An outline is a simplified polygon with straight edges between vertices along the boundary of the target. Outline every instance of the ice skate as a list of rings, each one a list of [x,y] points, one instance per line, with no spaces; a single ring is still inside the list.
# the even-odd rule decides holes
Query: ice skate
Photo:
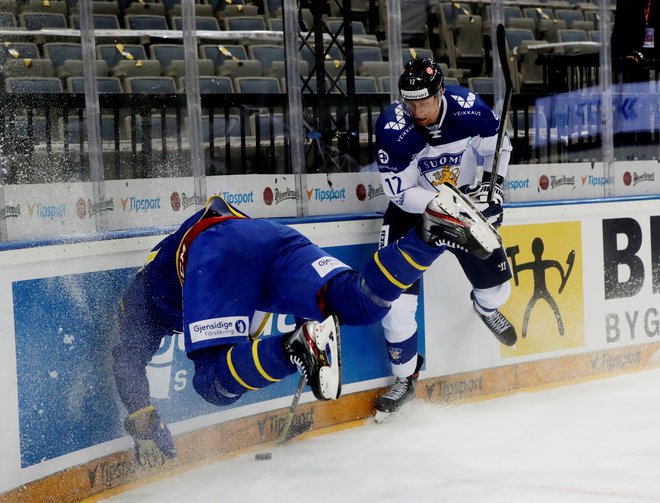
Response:
[[[491,315],[484,315],[474,306],[476,312],[479,317],[489,329],[500,343],[509,346],[513,346],[517,341],[517,334],[515,328],[497,308]]]
[[[321,323],[316,321],[308,321],[283,339],[284,350],[291,360],[305,376],[308,384],[318,400],[328,400],[340,398],[341,390],[340,332],[336,317],[330,316]]]
[[[415,397],[416,385],[419,375],[419,371],[423,363],[423,357],[419,354],[414,374],[410,376],[403,378],[396,377],[395,381],[388,391],[377,399],[375,403],[375,408],[376,412],[375,419],[377,423],[383,422],[392,413],[396,411],[409,402]]]
[[[502,246],[501,238],[497,232],[467,198],[452,185],[446,183],[440,186],[437,196],[429,202],[424,212],[418,233],[424,241],[434,246],[447,246],[460,249],[483,259],[491,255],[494,250]]]

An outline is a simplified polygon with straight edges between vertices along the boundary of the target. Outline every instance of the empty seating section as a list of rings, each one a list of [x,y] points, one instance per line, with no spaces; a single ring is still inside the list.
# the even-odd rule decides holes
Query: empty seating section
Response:
[[[283,31],[282,0],[194,0],[195,29],[204,32],[222,32],[224,38],[197,36],[199,90],[203,97],[202,138],[205,143],[243,136],[265,139],[286,135],[286,114],[280,105],[246,107],[239,115],[236,108],[213,108],[219,94],[269,95],[286,92],[286,63],[284,43],[272,36],[246,37],[245,31]],[[183,29],[183,0],[90,0],[94,29],[108,31],[117,30],[117,37],[96,37],[96,79],[99,94],[163,95],[167,98],[187,91],[185,75],[187,55],[180,35],[170,36],[161,33]],[[413,43],[403,43],[400,66],[413,58],[434,58],[442,65],[446,85],[464,85],[478,93],[491,95],[494,91],[491,60],[491,6],[472,1],[432,0],[429,9],[438,27]],[[575,44],[602,40],[598,29],[600,13],[593,2],[547,1],[501,6],[503,19],[507,29],[507,53],[516,92],[541,89],[545,78],[537,53],[528,46],[558,42]],[[70,38],[40,38],[6,35],[0,47],[0,85],[5,93],[85,93],[83,44]],[[356,94],[389,94],[392,87],[386,40],[377,41],[373,27],[361,7],[370,1],[351,1],[356,16],[350,24],[355,41],[351,55],[354,62]],[[79,0],[23,0],[4,11],[0,2],[0,30],[81,29]],[[188,128],[185,113],[177,115],[169,108],[147,114],[123,109],[118,127],[115,116],[102,109],[101,136],[105,141],[134,139],[141,143],[148,131],[152,138],[173,138]],[[334,42],[316,52],[313,37],[300,47],[300,77],[307,83],[302,92],[316,92],[319,82],[332,93],[346,93],[346,53]],[[57,118],[61,137],[76,143],[85,133],[85,120],[80,110],[80,117]],[[333,36],[343,36],[348,25],[332,5],[323,21]],[[360,103],[360,132],[372,132],[379,112],[374,108],[367,114]],[[311,28],[312,14],[303,8],[300,24]],[[44,130],[43,117],[35,116],[31,131]],[[317,64],[322,65],[326,80],[317,80]],[[230,31],[242,32],[233,38],[223,34]],[[142,32],[132,36],[124,29]],[[18,117],[14,124],[23,124],[24,118]]]

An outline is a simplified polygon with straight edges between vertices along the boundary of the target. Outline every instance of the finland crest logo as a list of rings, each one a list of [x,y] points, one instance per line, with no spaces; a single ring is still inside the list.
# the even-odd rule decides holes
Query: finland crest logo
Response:
[[[404,128],[406,124],[405,121],[403,109],[399,104],[395,109],[395,121],[391,121],[386,123],[384,127],[385,129],[400,130]]]
[[[466,98],[456,95],[451,95],[459,105],[463,108],[471,108],[474,106],[475,98],[476,98],[474,93],[470,92],[469,92]]]

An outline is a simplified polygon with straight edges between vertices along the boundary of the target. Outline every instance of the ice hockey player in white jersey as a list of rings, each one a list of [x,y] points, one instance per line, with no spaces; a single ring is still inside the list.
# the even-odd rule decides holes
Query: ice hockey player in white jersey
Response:
[[[413,59],[406,64],[398,82],[400,98],[383,111],[376,124],[377,160],[384,190],[390,200],[384,218],[380,247],[393,242],[417,224],[428,203],[437,195],[438,187],[445,183],[452,184],[471,198],[479,211],[496,229],[502,222],[502,183],[510,160],[511,145],[505,134],[499,159],[499,168],[491,201],[488,195],[500,121],[483,100],[471,90],[461,86],[444,86],[444,77],[438,64],[431,59]],[[391,388],[376,401],[377,420],[394,411],[415,396],[415,384],[424,358],[418,354],[416,314],[419,282],[415,282],[394,304],[382,323],[395,381]],[[509,297],[511,272],[504,249],[500,247],[489,257],[483,260],[454,248],[448,248],[456,257],[472,286],[471,297],[476,313],[500,342],[508,346],[515,344],[517,337],[515,329],[499,310]],[[479,164],[483,165],[481,178],[477,180]]]

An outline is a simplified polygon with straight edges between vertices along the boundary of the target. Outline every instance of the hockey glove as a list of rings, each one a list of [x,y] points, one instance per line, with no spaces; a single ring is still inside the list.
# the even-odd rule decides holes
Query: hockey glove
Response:
[[[485,172],[481,183],[472,189],[468,189],[466,193],[474,203],[475,208],[481,213],[492,226],[497,229],[503,223],[503,210],[501,205],[503,201],[503,192],[502,187],[503,177],[498,176],[493,188],[492,198],[489,202],[488,196],[490,185],[490,172]]]
[[[152,404],[129,415],[124,422],[124,426],[126,430],[134,439],[136,459],[142,465],[146,465],[151,464],[162,455],[168,458],[173,458],[176,454],[171,434],[165,423],[162,421]]]

